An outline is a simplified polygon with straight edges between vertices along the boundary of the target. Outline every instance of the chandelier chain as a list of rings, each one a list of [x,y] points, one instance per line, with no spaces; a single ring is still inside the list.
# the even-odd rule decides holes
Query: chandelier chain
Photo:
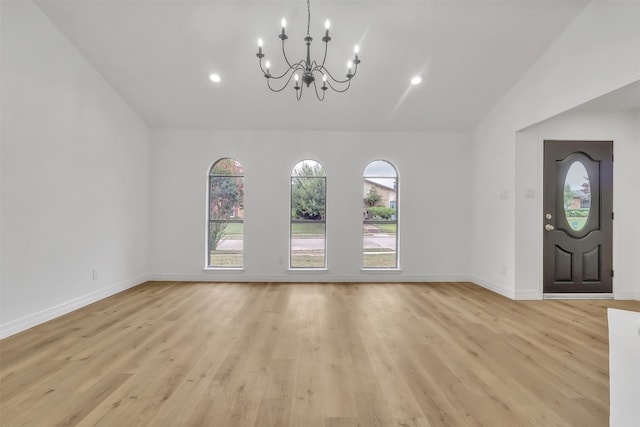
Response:
[[[308,13],[307,30],[307,36],[310,36],[310,0],[307,0]]]

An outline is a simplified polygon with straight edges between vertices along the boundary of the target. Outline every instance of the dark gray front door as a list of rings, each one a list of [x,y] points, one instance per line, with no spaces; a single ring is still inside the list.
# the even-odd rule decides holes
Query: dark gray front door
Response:
[[[544,236],[543,253],[544,269],[544,293],[612,293],[612,236],[613,214],[612,208],[613,174],[613,143],[609,141],[596,142],[590,141],[556,141],[546,140],[544,144]]]

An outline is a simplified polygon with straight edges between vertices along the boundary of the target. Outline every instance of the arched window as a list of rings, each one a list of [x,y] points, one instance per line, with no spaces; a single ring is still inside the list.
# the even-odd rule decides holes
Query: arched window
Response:
[[[243,230],[244,208],[244,169],[238,161],[230,158],[222,158],[214,163],[209,171],[208,196],[208,226],[207,253],[206,257],[207,267],[217,268],[243,267]]]
[[[296,164],[292,170],[291,179],[290,254],[290,268],[326,268],[326,223],[325,219],[326,205],[326,174],[324,168],[319,162],[312,160],[303,160]]]
[[[387,268],[394,269],[398,268],[398,241],[397,237],[398,225],[398,176],[395,167],[389,162],[382,160],[377,160],[370,163],[365,169],[363,176],[363,268]]]

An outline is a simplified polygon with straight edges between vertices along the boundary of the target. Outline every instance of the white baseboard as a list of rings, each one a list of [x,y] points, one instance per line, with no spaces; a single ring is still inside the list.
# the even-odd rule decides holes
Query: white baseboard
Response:
[[[521,291],[516,290],[515,293],[515,300],[541,300],[542,298],[542,294],[540,291],[536,290],[519,290]]]
[[[508,288],[501,285],[498,285],[488,280],[481,278],[477,276],[471,276],[470,281],[491,291],[506,297],[510,299],[516,299],[516,296],[514,290]]]
[[[582,299],[614,299],[613,293],[545,293],[542,298],[546,300],[559,299],[569,299],[573,300]]]
[[[614,291],[614,298],[617,300],[636,300],[640,301],[640,292],[628,291]]]
[[[23,317],[0,325],[0,340],[33,327],[103,299],[138,285],[147,281],[149,276],[143,275],[126,281],[115,284],[88,294]]]
[[[210,271],[200,274],[150,274],[148,281],[175,281],[198,282],[281,282],[356,282],[364,283],[373,282],[455,282],[470,282],[469,276],[453,275],[413,276],[404,275],[398,271],[391,271],[369,272],[365,274],[347,275],[334,275],[328,272],[315,271],[311,272],[298,272],[281,275],[249,275],[219,270],[221,271]]]

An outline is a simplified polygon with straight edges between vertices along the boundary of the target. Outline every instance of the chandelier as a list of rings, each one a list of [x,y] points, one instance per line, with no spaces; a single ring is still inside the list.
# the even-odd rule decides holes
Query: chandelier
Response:
[[[268,88],[274,92],[282,92],[293,79],[295,83],[294,87],[297,100],[301,99],[305,84],[308,89],[312,84],[316,95],[320,101],[324,100],[327,89],[331,88],[335,92],[345,92],[349,89],[352,78],[356,75],[359,62],[358,56],[359,48],[356,44],[354,51],[354,59],[347,62],[346,79],[342,80],[335,78],[325,66],[328,48],[328,44],[331,39],[329,35],[330,21],[326,19],[325,26],[325,34],[322,40],[325,45],[324,53],[321,64],[311,58],[310,47],[313,39],[310,35],[310,0],[307,0],[308,17],[307,22],[307,34],[304,40],[306,44],[306,58],[292,64],[286,55],[285,42],[288,38],[285,32],[286,21],[283,17],[281,22],[282,30],[278,37],[282,43],[282,54],[288,67],[281,75],[272,75],[270,70],[271,64],[266,60],[263,68],[263,39],[258,39],[258,51],[256,55],[259,59],[259,65],[267,82]],[[318,89],[317,80],[322,80],[322,86]]]

